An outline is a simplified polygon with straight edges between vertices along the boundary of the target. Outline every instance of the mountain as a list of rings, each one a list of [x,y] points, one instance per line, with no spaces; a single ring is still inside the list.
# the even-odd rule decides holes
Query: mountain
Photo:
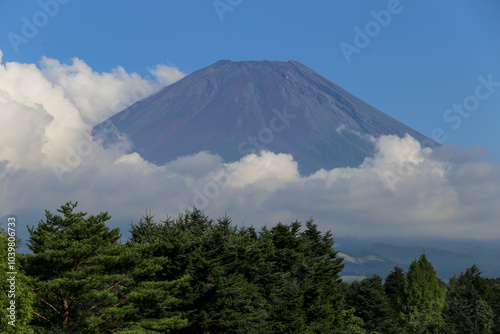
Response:
[[[458,275],[474,264],[478,265],[485,277],[495,278],[500,277],[500,260],[497,255],[500,250],[499,242],[489,242],[470,240],[453,240],[419,241],[415,240],[411,242],[405,239],[404,244],[395,245],[384,242],[379,242],[363,247],[340,247],[339,256],[344,259],[344,268],[342,272],[345,281],[349,281],[377,274],[384,278],[391,272],[396,265],[407,270],[411,262],[425,252],[441,280],[447,281],[454,275]]]
[[[403,137],[406,132],[421,142],[433,142],[421,134],[362,101],[295,60],[286,62],[272,61],[246,61],[236,62],[222,60],[212,65],[194,72],[157,93],[134,104],[94,128],[93,135],[102,138],[105,145],[114,142],[119,134],[127,136],[136,152],[148,161],[161,165],[178,157],[206,150],[218,154],[227,161],[234,161],[249,153],[265,149],[278,153],[291,153],[298,162],[301,174],[309,174],[321,168],[331,169],[337,167],[358,166],[366,157],[374,154],[373,138],[393,134]]]

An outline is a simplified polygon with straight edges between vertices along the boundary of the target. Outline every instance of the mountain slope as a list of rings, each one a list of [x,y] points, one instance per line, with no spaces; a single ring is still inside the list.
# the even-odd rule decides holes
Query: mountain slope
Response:
[[[374,153],[372,139],[384,135],[392,134],[403,136],[407,133],[420,141],[431,141],[421,134],[365,103],[297,61],[282,62],[272,61],[253,61],[235,62],[223,60],[193,73],[154,95],[140,101],[95,127],[92,134],[105,138],[108,143],[115,137],[109,135],[109,126],[128,136],[133,145],[133,149],[146,159],[157,164],[163,164],[183,155],[193,154],[203,150],[219,154],[227,161],[234,161],[249,153],[265,149],[275,152],[291,153],[298,162],[301,174],[308,174],[322,168],[358,166],[365,157]]]
[[[377,274],[384,278],[391,272],[396,265],[407,270],[411,262],[425,252],[441,280],[447,281],[454,275],[458,275],[474,264],[478,265],[485,277],[495,278],[500,276],[500,260],[497,255],[500,250],[498,242],[481,242],[474,240],[428,240],[426,241],[405,241],[405,245],[397,245],[380,242],[371,245],[367,247],[340,249],[339,256],[344,258],[344,268],[341,274],[349,279],[355,278],[366,277]],[[398,244],[402,241],[392,240]]]

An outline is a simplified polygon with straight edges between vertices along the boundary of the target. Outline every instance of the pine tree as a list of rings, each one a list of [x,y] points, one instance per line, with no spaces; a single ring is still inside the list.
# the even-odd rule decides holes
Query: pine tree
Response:
[[[170,292],[184,282],[158,282],[153,278],[157,272],[162,270],[168,259],[151,259],[152,245],[146,244],[139,247],[128,247],[120,243],[120,229],[109,229],[104,223],[111,218],[106,212],[87,217],[85,212],[73,212],[77,204],[69,202],[57,210],[63,215],[54,215],[47,211],[45,221],[41,220],[37,227],[29,227],[29,247],[34,254],[27,255],[23,267],[34,280],[36,288],[35,315],[34,323],[39,333],[48,332],[52,333],[69,332],[108,333],[114,331],[134,329],[135,331],[147,328],[151,332],[185,326],[185,321],[165,310],[179,302],[170,296]],[[152,314],[139,313],[144,309],[148,310]]]
[[[28,274],[34,278],[36,284],[35,323],[40,329],[47,328],[51,330],[73,331],[87,329],[93,326],[87,322],[91,316],[101,315],[101,310],[110,305],[120,305],[122,296],[120,292],[123,290],[126,279],[122,273],[112,273],[108,271],[116,267],[120,252],[119,245],[120,234],[118,229],[111,230],[105,226],[105,222],[110,218],[107,212],[85,218],[86,213],[73,211],[77,204],[70,202],[58,209],[62,216],[52,214],[46,210],[46,220],[39,223],[37,227],[28,227],[30,234],[28,245],[33,254],[29,254],[24,265]]]

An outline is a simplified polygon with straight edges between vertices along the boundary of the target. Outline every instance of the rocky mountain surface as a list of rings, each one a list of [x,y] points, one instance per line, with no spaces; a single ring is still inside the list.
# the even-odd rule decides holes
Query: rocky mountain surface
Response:
[[[309,174],[321,168],[331,169],[337,167],[358,166],[365,157],[374,154],[373,139],[383,135],[394,134],[402,137],[407,133],[422,142],[430,140],[421,134],[362,101],[297,61],[245,61],[237,62],[224,60],[194,72],[157,93],[134,104],[94,128],[93,135],[102,137],[107,144],[117,139],[117,132],[128,137],[135,151],[148,161],[161,165],[178,157],[204,151],[218,154],[227,161],[235,161],[247,154],[265,149],[278,153],[291,153],[299,165],[301,174]]]

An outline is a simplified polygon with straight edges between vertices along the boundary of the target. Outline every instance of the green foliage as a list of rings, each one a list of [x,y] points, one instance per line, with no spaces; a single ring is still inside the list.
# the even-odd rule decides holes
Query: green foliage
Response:
[[[390,311],[390,317],[392,320],[389,325],[387,329],[387,333],[400,333],[402,330],[403,322],[400,316],[403,310],[403,304],[402,299],[404,295],[404,291],[406,279],[402,268],[395,266],[392,272],[388,274],[386,278],[384,283],[384,287],[385,293],[388,299]]]
[[[363,320],[365,329],[372,333],[375,332],[387,333],[390,327],[391,306],[389,299],[385,292],[382,280],[378,275],[374,275],[359,282],[357,281],[353,282],[347,290],[346,297],[346,303],[355,309],[355,315],[359,317]]]
[[[121,302],[125,278],[123,274],[113,271],[119,268],[121,250],[118,243],[120,236],[118,229],[111,230],[105,226],[105,222],[111,217],[106,213],[85,218],[86,214],[82,212],[74,213],[75,204],[70,202],[58,209],[62,216],[52,214],[46,210],[46,220],[40,222],[36,228],[29,227],[30,236],[28,244],[33,253],[27,256],[24,267],[29,275],[35,278],[36,292],[37,297],[35,307],[37,317],[34,323],[37,327],[53,329],[74,330],[94,327],[94,317],[102,317],[104,308]]]
[[[356,310],[353,308],[349,308],[351,309],[343,310],[340,313],[341,322],[340,320],[335,328],[330,332],[336,334],[365,334],[369,333],[364,328],[364,323],[362,319],[358,317],[354,314]],[[376,334],[375,332],[370,334]],[[321,331],[317,333],[322,333]]]
[[[486,334],[493,333],[494,319],[494,313],[492,309],[486,301],[488,288],[488,280],[482,277],[479,268],[475,265],[463,272],[458,278],[454,277],[450,280],[447,298],[449,306],[447,313],[447,320],[452,333],[457,333]]]
[[[494,314],[493,320],[494,322],[492,331],[495,333],[500,333],[500,278],[495,279],[487,279],[487,289],[485,292],[484,298],[488,303],[492,310]]]
[[[393,314],[399,314],[402,310],[402,303],[401,299],[403,295],[404,291],[405,283],[405,275],[402,268],[395,266],[392,272],[387,276],[385,280],[384,285],[385,292],[389,299]]]
[[[29,228],[30,235],[29,246],[33,253],[27,256],[24,265],[28,274],[34,278],[36,297],[35,309],[37,317],[34,322],[39,331],[45,330],[71,332],[106,333],[135,326],[139,328],[148,327],[152,330],[159,330],[182,327],[186,322],[174,315],[171,319],[165,309],[180,302],[174,298],[169,298],[169,292],[180,286],[182,282],[157,281],[149,278],[162,269],[168,259],[164,258],[150,259],[153,245],[147,244],[135,247],[127,247],[119,242],[120,238],[119,229],[109,229],[104,223],[110,218],[107,212],[85,218],[86,213],[73,211],[77,204],[69,202],[58,210],[62,215],[53,215],[47,211],[45,221],[41,221],[36,228]],[[162,319],[155,322],[148,320],[148,316]],[[137,310],[147,310],[147,314]]]
[[[288,225],[279,223],[271,229],[265,228],[259,234],[252,228],[235,228],[227,216],[214,221],[195,209],[175,219],[168,219],[160,224],[145,221],[131,227],[131,243],[155,242],[156,256],[164,256],[174,260],[165,268],[165,278],[173,280],[188,274],[190,278],[190,286],[184,293],[178,308],[189,321],[189,325],[178,332],[187,333],[259,333],[282,332],[321,333],[338,327],[343,319],[340,308],[341,300],[338,289],[342,265],[333,248],[333,240],[330,233],[321,234],[312,220],[307,221],[305,231],[301,232],[301,225],[298,221]]]
[[[9,247],[13,247],[17,250],[18,241],[17,237],[13,243],[12,238],[14,237],[8,235],[7,232],[0,227],[0,321],[0,327],[3,333],[8,334],[12,333],[21,334],[30,334],[34,332],[29,324],[33,316],[33,310],[32,306],[34,297],[33,288],[30,283],[28,278],[19,267],[20,255],[16,253],[16,260],[12,268],[9,265],[8,259]],[[9,318],[11,312],[6,308],[13,308],[15,318]],[[18,274],[9,274],[9,272],[15,272]],[[11,291],[11,284],[13,289]]]
[[[111,217],[106,213],[87,217],[86,213],[74,211],[76,204],[69,202],[57,211],[62,215],[54,215],[47,211],[45,220],[30,229],[29,247],[34,254],[20,256],[21,263],[16,280],[16,300],[19,304],[16,330],[9,328],[2,322],[5,333],[122,333],[126,334],[191,333],[351,333],[355,334],[400,333],[498,333],[500,321],[500,281],[481,277],[481,273],[475,265],[452,279],[446,287],[439,280],[425,253],[411,264],[407,273],[397,266],[384,281],[377,275],[349,284],[341,282],[339,274],[343,268],[342,259],[337,257],[331,232],[321,233],[311,218],[303,225],[298,221],[288,224],[279,223],[258,232],[252,227],[235,227],[227,216],[214,221],[197,209],[158,223],[149,214],[130,227],[131,238],[124,244],[120,244],[120,230],[108,228],[105,223]],[[5,267],[6,239],[2,230],[0,241],[1,264]],[[7,300],[4,292],[0,298],[3,313]],[[0,279],[6,280],[5,271],[1,271]]]
[[[445,306],[445,290],[440,285],[438,278],[434,269],[424,253],[423,253],[419,259],[412,262],[407,273],[402,298],[402,310],[401,315],[405,328],[408,333],[442,333],[444,326],[444,321],[442,316],[442,312]]]
[[[128,290],[127,299],[133,312],[133,316],[128,317],[128,321],[133,325],[123,333],[162,333],[187,326],[188,322],[176,309],[182,302],[181,298],[184,291],[189,284],[190,277],[185,275],[173,280],[165,276],[166,270],[171,264],[171,260],[157,251],[162,247],[161,241],[154,238],[157,226],[153,221],[153,217],[147,216],[138,223],[145,230],[151,233],[149,238],[146,234],[140,243],[136,240],[130,240],[125,247],[128,251],[133,253],[136,257],[132,262],[128,275],[134,280]]]

